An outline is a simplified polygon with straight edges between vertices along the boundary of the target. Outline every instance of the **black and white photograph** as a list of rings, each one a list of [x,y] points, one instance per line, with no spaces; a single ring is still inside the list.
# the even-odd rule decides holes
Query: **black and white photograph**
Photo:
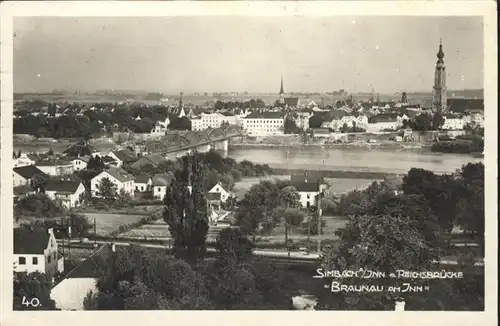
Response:
[[[486,84],[485,17],[480,15],[361,15],[353,14],[198,15],[130,16],[29,15],[12,16],[12,66],[10,79],[12,116],[2,107],[2,141],[12,138],[12,153],[2,153],[2,177],[12,174],[12,218],[2,210],[2,223],[12,220],[12,257],[2,244],[2,263],[12,276],[12,311],[230,310],[391,311],[484,312],[492,283],[487,283],[485,253],[495,249],[487,239],[489,221],[498,217],[487,212],[485,183],[496,180],[496,151],[485,146],[486,127],[496,129],[496,102],[487,99]],[[487,155],[493,155],[493,165],[485,170]],[[496,193],[496,183],[487,191]]]

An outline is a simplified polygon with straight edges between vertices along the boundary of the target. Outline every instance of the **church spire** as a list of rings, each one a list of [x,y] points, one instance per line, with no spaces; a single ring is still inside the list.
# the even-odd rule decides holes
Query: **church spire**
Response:
[[[443,58],[444,58],[444,53],[442,43],[442,39],[440,39],[439,49],[437,55],[438,61],[437,59],[434,76],[433,97],[433,109],[436,111],[445,111],[447,108],[447,98],[446,75],[446,70]]]
[[[281,75],[281,84],[279,96],[279,103],[280,105],[284,105],[285,103],[285,99],[284,95],[285,96],[283,84],[283,75]]]
[[[444,63],[443,58],[444,58],[444,54],[442,44],[442,39],[440,39],[439,50],[437,54],[438,62],[439,63]]]

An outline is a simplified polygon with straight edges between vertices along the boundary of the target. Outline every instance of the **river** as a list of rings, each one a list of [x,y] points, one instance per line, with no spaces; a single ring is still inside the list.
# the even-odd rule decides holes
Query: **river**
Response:
[[[247,160],[262,164],[268,164],[274,168],[282,168],[316,170],[336,170],[405,173],[412,168],[419,168],[431,170],[437,173],[446,173],[453,172],[469,162],[484,162],[482,158],[476,158],[469,155],[437,153],[426,150],[391,150],[356,148],[349,149],[321,148],[291,148],[287,151],[283,148],[237,148],[229,149],[228,155],[238,161]]]
[[[446,173],[453,172],[468,162],[484,162],[483,159],[464,154],[453,154],[432,152],[427,149],[409,149],[405,150],[391,149],[343,148],[322,148],[318,147],[292,148],[287,149],[283,148],[230,148],[227,155],[239,161],[246,160],[262,164],[268,164],[274,168],[304,169],[311,170],[334,170],[374,172],[405,173],[412,167],[431,170],[437,173]],[[43,143],[33,143],[29,144],[14,144],[14,149],[29,152],[35,151],[44,152],[52,148],[54,152],[59,153],[66,149],[70,144],[55,143],[51,144]],[[117,145],[105,143],[94,146],[100,151],[110,151]]]

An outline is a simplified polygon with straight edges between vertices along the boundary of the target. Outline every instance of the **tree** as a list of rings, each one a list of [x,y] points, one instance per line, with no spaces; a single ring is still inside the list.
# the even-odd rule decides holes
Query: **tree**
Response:
[[[284,133],[287,134],[294,134],[299,132],[300,130],[297,126],[293,118],[287,116],[284,121]]]
[[[203,294],[205,290],[201,280],[201,276],[195,271],[186,262],[171,258],[163,253],[152,253],[141,247],[132,246],[127,248],[121,248],[106,259],[98,257],[98,266],[101,266],[101,274],[96,282],[97,292],[89,293],[84,300],[84,306],[86,310],[138,310],[181,309],[206,309],[211,307]]]
[[[47,175],[44,173],[36,173],[32,178],[30,182],[31,188],[36,192],[45,193],[45,188],[49,179]]]
[[[432,121],[432,127],[435,131],[436,130],[440,129],[443,125],[445,121],[445,120],[442,113],[439,111],[438,111],[434,113]]]
[[[249,258],[252,254],[254,248],[254,244],[250,240],[246,238],[240,230],[236,228],[226,228],[221,230],[217,237],[216,244],[215,246],[218,252],[231,258],[238,262],[243,261]]]
[[[38,218],[47,218],[59,216],[65,212],[64,207],[52,200],[46,195],[42,193],[28,195],[20,199],[17,204],[14,208],[14,212],[15,216],[30,216]]]
[[[89,235],[89,231],[92,230],[93,226],[84,215],[77,214],[71,213],[68,218],[69,218],[71,227],[71,232],[72,236],[83,237],[85,237]]]
[[[56,104],[54,103],[49,103],[48,106],[48,114],[53,117],[55,117],[57,109]]]
[[[38,272],[28,273],[22,272],[24,273],[14,273],[13,298],[13,310],[56,310],[55,302],[50,297],[50,291],[52,287],[52,281],[44,274]],[[31,304],[32,300],[36,298],[39,302],[38,306]]]
[[[259,184],[253,185],[240,202],[236,217],[237,222],[241,229],[245,234],[255,232],[259,227],[263,227],[269,231],[272,227],[274,223],[274,210],[279,206],[279,189],[275,183],[268,180],[259,182]]]
[[[290,185],[291,186],[285,186],[281,189],[280,186],[277,181],[276,185],[280,188],[278,196],[278,205],[286,207],[295,208],[299,207],[301,206],[300,201],[300,196],[296,188]]]
[[[309,128],[320,128],[323,122],[323,118],[321,115],[315,114],[314,115],[310,117],[309,122]]]
[[[340,130],[342,134],[343,133],[347,133],[349,129],[348,125],[346,124],[348,123],[344,123]]]
[[[186,117],[179,118],[177,117],[173,117],[175,118],[171,119],[170,123],[167,128],[171,130],[191,130],[191,121]]]
[[[185,156],[183,159],[183,169],[176,171],[174,180],[167,189],[164,201],[165,207],[163,215],[164,220],[169,226],[169,230],[174,240],[174,252],[176,257],[181,257],[191,262],[195,262],[204,257],[206,250],[206,245],[205,243],[208,230],[208,207],[203,186],[204,182],[203,177],[203,170],[201,165],[196,156]]]
[[[419,221],[399,213],[393,214],[387,212],[386,214],[358,215],[351,217],[345,228],[339,232],[339,245],[329,250],[323,255],[321,267],[325,270],[357,271],[361,269],[382,272],[388,275],[398,270],[425,270],[429,268],[434,257],[434,249],[428,245],[424,236],[420,231]],[[319,294],[318,309],[365,310],[394,310],[394,299],[402,294],[384,291],[378,292],[329,292],[322,290]],[[383,286],[388,286],[394,282],[389,278],[363,280],[364,285]],[[342,285],[353,285],[359,283],[359,279],[343,279]]]
[[[477,236],[481,246],[484,246],[485,215],[484,190],[484,163],[468,163],[458,172],[458,176],[460,184],[459,189],[460,197],[457,203],[458,207],[457,218],[457,224],[464,228],[466,232],[470,234],[473,238]]]
[[[108,201],[112,201],[116,199],[117,195],[117,188],[115,184],[111,182],[109,178],[103,178],[99,183],[98,189],[99,191],[98,192],[99,196],[103,198]]]
[[[413,129],[419,131],[426,131],[431,129],[432,127],[432,119],[431,115],[423,113],[415,117],[414,123],[413,125]]]

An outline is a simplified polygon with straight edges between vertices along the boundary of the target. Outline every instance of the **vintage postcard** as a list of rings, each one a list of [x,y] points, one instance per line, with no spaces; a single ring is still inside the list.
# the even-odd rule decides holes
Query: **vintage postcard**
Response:
[[[468,324],[490,325],[495,321],[497,296],[496,193],[497,64],[495,3],[490,1],[382,2],[6,2],[1,6],[1,179],[2,325],[37,325],[106,323],[153,323],[168,320],[177,323],[305,324]]]

